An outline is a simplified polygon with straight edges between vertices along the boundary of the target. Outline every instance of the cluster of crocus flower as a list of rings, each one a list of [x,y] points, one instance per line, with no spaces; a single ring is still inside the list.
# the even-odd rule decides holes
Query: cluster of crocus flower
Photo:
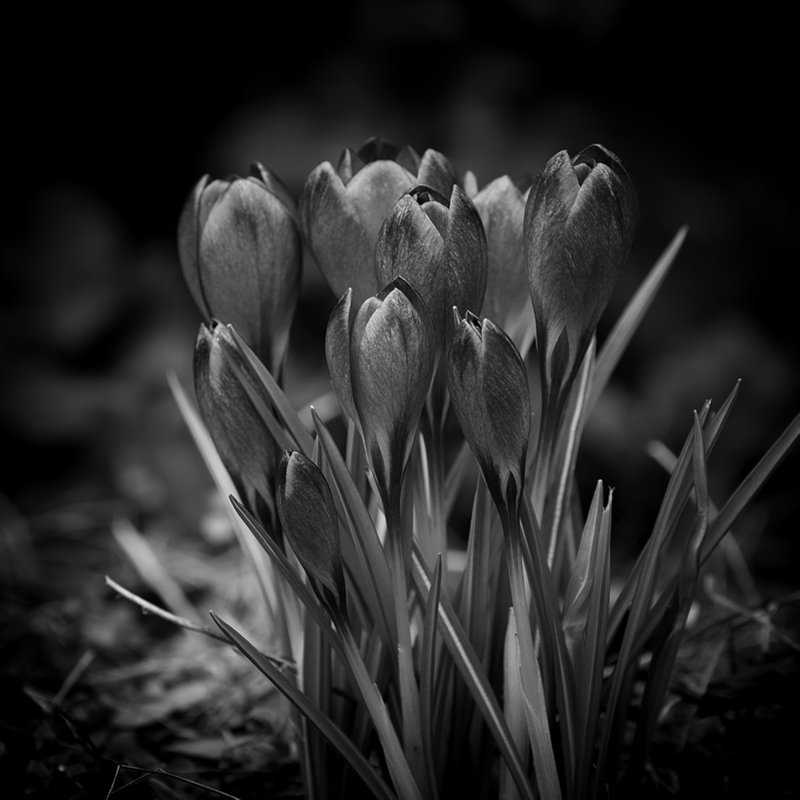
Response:
[[[219,487],[232,496],[233,520],[262,591],[268,634],[256,645],[215,615],[221,633],[291,701],[304,783],[310,797],[337,797],[329,776],[338,774],[340,795],[349,797],[353,770],[374,797],[425,800],[454,795],[562,799],[609,796],[621,778],[635,787],[658,721],[704,563],[800,434],[799,416],[712,518],[706,460],[728,418],[737,388],[714,414],[706,401],[675,463],[653,531],[612,606],[610,595],[611,494],[605,507],[600,481],[585,517],[574,477],[583,424],[674,259],[686,232],[680,230],[597,351],[594,333],[633,246],[638,218],[637,194],[619,158],[601,145],[553,156],[533,180],[519,186],[504,176],[479,189],[474,174],[459,175],[444,155],[374,139],[313,170],[296,200],[272,172],[255,163],[248,177],[198,181],[178,225],[180,257],[187,283],[204,317],[195,347],[195,389],[201,420],[182,392],[175,393]],[[329,317],[324,344],[330,378],[348,433],[342,449],[313,408],[311,432],[281,388],[305,252],[313,258],[338,301]],[[465,553],[452,571],[446,558],[455,500],[468,485],[475,490]],[[663,555],[680,536],[686,540],[676,575],[664,582]],[[695,515],[687,534],[683,524],[690,501]],[[500,769],[484,767],[499,755]]]
[[[598,322],[632,248],[638,217],[637,198],[628,174],[614,153],[596,144],[573,156],[559,151],[524,191],[504,176],[480,190],[472,173],[461,179],[445,155],[429,149],[421,157],[411,148],[372,138],[356,151],[345,149],[336,168],[326,161],[310,173],[297,204],[274,173],[255,163],[248,178],[201,179],[188,200],[179,225],[179,249],[185,278],[204,317],[196,349],[196,390],[201,412],[215,443],[247,506],[277,529],[274,494],[279,455],[273,438],[258,421],[253,399],[231,361],[230,323],[280,383],[287,354],[289,327],[298,300],[303,241],[339,301],[329,322],[325,348],[332,382],[341,407],[362,435],[370,468],[385,506],[398,507],[403,476],[424,408],[440,426],[450,402],[490,485],[507,494],[510,480],[521,493],[530,422],[525,370],[519,367],[535,335],[542,394],[538,441],[540,467],[545,470],[569,393]]]

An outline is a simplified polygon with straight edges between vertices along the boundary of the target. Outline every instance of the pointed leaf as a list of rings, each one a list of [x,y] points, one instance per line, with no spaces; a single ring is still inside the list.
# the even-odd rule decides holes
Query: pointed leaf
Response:
[[[481,664],[446,595],[441,593],[439,605],[439,632],[486,723],[500,752],[509,768],[523,798],[534,798],[533,790],[525,774],[525,770],[504,718],[497,699]],[[412,557],[412,576],[417,590],[422,598],[426,600],[432,584],[432,579],[424,565],[423,557],[415,542]]]
[[[233,482],[224,466],[204,424],[174,372],[170,372],[167,377],[170,388],[185,422],[222,497],[238,497],[238,493]],[[226,502],[227,512],[238,541],[256,576],[261,594],[270,618],[274,618],[277,602],[273,569],[269,559],[265,558],[232,506]]]
[[[282,694],[306,716],[339,752],[362,779],[375,796],[387,800],[395,800],[395,795],[363,755],[358,751],[350,740],[289,680],[244,637],[232,627],[211,612],[214,621],[237,649],[263,674],[269,679]]]
[[[785,457],[800,435],[800,415],[797,415],[731,496],[711,523],[701,551],[701,561],[704,563],[744,509],[752,500],[769,476]]]
[[[393,581],[384,550],[368,512],[339,451],[329,431],[312,408],[312,415],[318,438],[332,473],[335,487],[347,512],[347,521],[363,572],[368,579],[379,602],[375,618],[387,646],[392,653],[396,650],[397,642],[394,602],[392,591]]]
[[[679,251],[688,232],[688,226],[683,225],[678,231],[632,299],[610,333],[598,355],[593,382],[587,404],[587,414],[591,412],[596,402],[604,390],[611,375],[663,282]]]
[[[231,332],[238,347],[263,384],[276,409],[281,421],[292,436],[297,447],[305,455],[310,457],[313,449],[313,440],[282,390],[273,377],[231,325]]]
[[[442,569],[442,559],[439,553],[434,569],[432,585],[427,598],[420,659],[420,702],[423,749],[429,785],[433,789],[434,799],[438,794],[436,790],[437,786],[434,747],[434,736],[432,718],[432,712],[435,706],[433,694],[436,659],[436,632],[438,625],[438,614]]]

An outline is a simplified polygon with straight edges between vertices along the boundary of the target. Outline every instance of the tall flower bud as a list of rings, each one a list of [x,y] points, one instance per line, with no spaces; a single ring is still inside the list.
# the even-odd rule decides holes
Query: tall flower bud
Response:
[[[521,356],[510,338],[492,322],[468,312],[463,320],[457,315],[455,333],[448,349],[447,372],[451,401],[463,433],[477,459],[488,487],[498,508],[514,514],[518,513],[524,485],[526,456],[530,431],[531,411],[527,375]]]
[[[286,189],[273,173],[256,162],[247,177],[209,181],[209,176],[204,176],[195,187],[184,208],[179,222],[178,241],[180,260],[185,278],[194,299],[207,322],[213,318],[232,324],[271,372],[279,378],[287,354],[289,331],[300,291],[302,250],[294,202]]]
[[[526,206],[524,235],[529,284],[535,315],[546,416],[559,414],[600,317],[606,306],[632,248],[638,219],[638,200],[630,178],[618,158],[604,147],[594,144],[572,158],[564,150],[551,158],[532,186]],[[557,425],[557,420],[550,419],[547,424]]]
[[[311,580],[312,588],[323,603],[346,614],[346,594],[337,516],[333,499],[328,483],[317,465],[298,451],[285,451],[278,466],[276,494],[278,514],[284,531],[297,557]]]
[[[448,199],[430,187],[418,184],[399,200],[382,227],[376,249],[375,269],[380,283],[387,283],[400,274],[413,285],[423,298],[430,313],[437,341],[443,346],[451,308],[455,305],[463,314],[466,310],[480,311],[486,287],[487,263],[487,249],[486,238],[478,211],[460,186],[453,186]]]
[[[387,282],[376,281],[373,264],[376,243],[381,225],[400,197],[415,184],[424,180],[448,195],[458,177],[447,159],[437,151],[427,150],[421,159],[411,147],[400,147],[381,138],[368,139],[357,151],[346,148],[335,170],[329,161],[319,165],[308,177],[299,202],[300,218],[304,237],[322,273],[335,295],[339,297],[349,288],[353,288],[353,303],[358,306]]]
[[[195,389],[200,413],[223,463],[230,475],[246,507],[269,527],[274,536],[280,538],[274,499],[274,481],[279,455],[277,444],[253,405],[245,389],[230,362],[230,358],[238,358],[240,371],[248,374],[250,367],[240,355],[230,331],[225,325],[213,321],[210,328],[201,323],[195,349],[194,364]]]
[[[533,333],[533,313],[529,290],[523,240],[523,230],[526,202],[529,186],[523,192],[507,175],[494,180],[474,195],[472,199],[480,215],[486,235],[488,250],[488,268],[486,292],[481,313],[507,332],[522,350],[526,350],[532,341]]]
[[[414,289],[402,278],[397,278],[376,296],[366,299],[350,322],[350,292],[346,293],[332,314],[326,339],[326,349],[333,385],[341,404],[359,425],[372,471],[385,504],[398,500],[403,473],[412,448],[420,416],[431,382],[435,357],[435,347],[432,327],[426,306]]]

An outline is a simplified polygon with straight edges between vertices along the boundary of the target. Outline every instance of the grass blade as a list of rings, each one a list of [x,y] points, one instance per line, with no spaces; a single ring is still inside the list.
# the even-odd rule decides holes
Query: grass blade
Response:
[[[434,741],[432,719],[432,713],[435,706],[433,691],[435,679],[436,632],[438,625],[438,611],[441,586],[442,560],[440,553],[435,564],[431,588],[427,599],[420,660],[420,691],[421,723],[425,764],[428,774],[428,783],[435,799],[438,795],[437,788],[436,761],[434,751]]]
[[[527,725],[519,666],[520,658],[514,610],[509,608],[504,646],[503,665],[504,681],[503,686],[504,708],[505,718],[514,741],[520,753],[527,759],[529,752],[528,744],[530,736]],[[519,793],[507,768],[501,770],[500,796],[501,800],[517,800]]]
[[[345,656],[341,643],[331,627],[329,618],[322,608],[311,590],[302,580],[286,556],[262,527],[236,499],[232,497],[232,502],[238,513],[257,541],[271,558],[272,562],[306,608],[311,613],[328,640],[332,645],[341,659],[346,663]]]
[[[568,490],[573,486],[577,453],[586,417],[585,410],[585,403],[591,382],[595,358],[596,339],[593,335],[583,360],[568,403],[558,446],[560,457],[556,463],[560,463],[561,467],[556,486],[555,498],[552,509],[547,515],[548,519],[543,528],[549,535],[547,562],[555,577],[561,575],[561,565],[567,544],[574,545],[562,529],[562,522],[565,508],[569,502]],[[574,548],[571,555],[574,560]]]
[[[555,697],[559,707],[559,722],[564,760],[564,770],[567,782],[567,794],[572,795],[570,782],[575,780],[575,766],[577,755],[576,709],[574,704],[575,692],[575,679],[566,646],[559,601],[554,582],[554,578],[546,562],[542,547],[542,537],[529,494],[524,492],[521,519],[525,534],[522,538],[522,549],[539,625],[539,633],[542,639],[543,665],[543,680],[545,688],[545,697]],[[555,695],[551,694],[554,686]]]
[[[461,580],[454,602],[469,638],[480,657],[484,657],[491,633],[492,592],[497,582],[496,567],[500,560],[496,551],[502,547],[502,540],[493,528],[496,515],[484,478],[479,475],[474,497],[465,564]]]
[[[384,700],[377,686],[374,682],[367,668],[348,622],[339,606],[332,606],[330,610],[334,619],[334,624],[341,637],[347,660],[350,666],[353,678],[371,718],[380,742],[390,775],[401,800],[422,800],[420,790],[390,717]]]
[[[526,719],[532,750],[537,782],[541,797],[545,800],[561,800],[561,791],[549,727],[543,683],[537,660],[533,659],[530,680],[525,680],[520,674],[520,685]],[[526,688],[526,684],[533,686],[535,693],[532,698]],[[518,673],[523,669],[522,660],[517,656]],[[516,653],[519,657],[519,647]]]
[[[769,476],[785,457],[800,435],[800,415],[797,415],[727,501],[710,525],[708,533],[701,550],[701,561],[704,563],[744,509],[752,500]]]
[[[574,796],[579,798],[587,796],[593,773],[593,759],[602,693],[606,646],[606,630],[608,615],[610,575],[610,526],[612,495],[606,507],[602,510],[602,483],[598,483],[585,525],[572,577],[565,596],[564,631],[575,677],[576,749],[576,772]]]
[[[167,375],[169,385],[182,416],[219,491],[223,498],[234,497],[238,498],[238,493],[218,454],[204,423],[173,371]],[[275,590],[274,574],[271,565],[243,525],[241,519],[230,503],[224,503],[241,549],[250,563],[256,577],[260,591],[273,626],[278,602]]]
[[[232,644],[263,674],[272,682],[275,686],[328,740],[351,766],[377,798],[385,800],[396,800],[396,796],[378,773],[347,737],[311,702],[307,696],[290,681],[253,646],[250,642],[231,626],[212,613],[212,618]]]
[[[597,539],[594,549],[592,570],[594,577],[589,605],[584,652],[585,667],[583,680],[576,680],[580,700],[576,703],[579,715],[576,727],[580,737],[577,788],[575,797],[583,797],[588,793],[594,761],[593,757],[599,721],[606,650],[606,632],[610,595],[610,534],[613,492],[609,492],[608,503],[602,513]]]
[[[240,352],[247,361],[261,382],[280,417],[300,451],[310,459],[313,449],[313,440],[286,396],[271,374],[230,324],[229,328]],[[229,359],[233,363],[235,359]]]
[[[703,435],[698,417],[695,413],[693,468],[697,511],[691,532],[687,540],[679,573],[679,581],[674,600],[674,610],[664,616],[665,630],[654,648],[643,699],[634,747],[639,756],[632,759],[633,763],[643,763],[648,751],[663,704],[685,627],[696,591],[700,565],[699,557],[701,545],[708,529],[709,503],[707,464]]]
[[[324,640],[324,636],[312,616],[308,614],[305,619],[303,657],[303,689],[310,702],[326,717],[332,718],[331,701],[331,667],[330,648]],[[308,800],[328,800],[331,796],[332,783],[328,755],[328,744],[322,734],[313,726],[304,721],[301,749],[305,763],[302,772]]]
[[[394,599],[392,591],[393,581],[386,556],[373,522],[340,452],[326,426],[312,408],[312,415],[318,439],[334,478],[334,486],[347,513],[347,522],[359,559],[360,566],[370,583],[374,596],[378,599],[376,619],[389,652],[396,652],[397,644]]]
[[[624,633],[616,665],[611,680],[606,717],[601,738],[594,794],[598,797],[608,750],[615,746],[615,731],[627,713],[630,668],[634,665],[638,652],[639,634],[648,617],[653,595],[661,551],[670,531],[671,525],[677,518],[677,509],[688,499],[689,483],[684,479],[698,445],[694,442],[695,436],[702,436],[701,422],[707,415],[709,404],[707,402],[700,415],[695,415],[695,423],[685,442],[676,466],[671,477],[652,533],[636,565],[625,588],[634,586]],[[609,625],[608,639],[613,636],[611,629],[615,622],[619,626],[624,612],[621,610],[620,597],[614,608]]]
[[[523,798],[534,800],[533,788],[528,780],[521,758],[508,729],[497,699],[484,670],[455,613],[445,594],[441,594],[439,605],[439,632],[486,723],[501,753]],[[423,600],[427,600],[433,582],[424,564],[423,558],[415,542],[412,557],[412,578],[418,592]]]
[[[620,317],[604,343],[596,362],[593,377],[593,383],[588,397],[586,415],[590,413],[606,386],[610,377],[665,279],[688,233],[688,226],[684,225],[680,228],[658,260]]]

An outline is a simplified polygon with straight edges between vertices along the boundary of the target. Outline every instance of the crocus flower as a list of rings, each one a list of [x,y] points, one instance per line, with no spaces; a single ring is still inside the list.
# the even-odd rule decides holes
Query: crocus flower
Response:
[[[399,489],[432,378],[435,355],[433,331],[427,309],[417,293],[403,278],[397,278],[376,296],[367,299],[350,321],[352,289],[348,291],[331,314],[326,341],[326,350],[333,385],[341,404],[359,426],[373,473],[385,503],[399,499]]]
[[[507,332],[524,353],[533,338],[533,313],[528,286],[527,272],[523,242],[523,228],[529,184],[523,192],[507,175],[494,180],[477,192],[472,199],[480,215],[486,235],[488,251],[488,271],[485,297],[481,313]]]
[[[399,200],[381,228],[376,249],[375,269],[380,283],[387,283],[400,274],[413,285],[423,298],[429,311],[438,343],[443,346],[451,308],[455,305],[461,313],[471,310],[476,314],[482,306],[486,286],[487,260],[486,238],[477,208],[458,185],[453,186],[448,199],[430,187],[418,184]]]
[[[179,223],[178,241],[180,260],[185,278],[194,299],[208,323],[212,318],[232,324],[269,370],[279,379],[286,356],[290,326],[300,291],[302,250],[294,202],[286,189],[272,172],[255,163],[248,177],[209,181],[209,176],[204,176],[195,187],[184,208]]]
[[[552,417],[559,414],[600,317],[616,284],[633,245],[638,216],[637,196],[627,172],[615,155],[600,145],[591,145],[572,159],[565,150],[552,157],[532,185],[526,207],[524,234],[529,283],[535,316],[545,410],[542,424],[557,425]]]
[[[425,181],[447,195],[458,178],[449,161],[437,151],[428,149],[420,158],[410,146],[401,148],[386,140],[374,138],[367,141],[356,152],[348,148],[342,154],[336,169],[328,162],[321,163],[308,177],[299,201],[300,219],[304,237],[323,275],[335,295],[339,297],[349,288],[353,288],[353,304],[358,306],[386,283],[376,280],[373,263],[376,243],[381,225],[400,197],[417,182]]]
[[[230,358],[239,358],[239,369],[246,375],[251,369],[240,355],[228,327],[213,321],[211,327],[201,324],[195,348],[194,365],[194,383],[200,413],[223,463],[230,475],[245,506],[265,524],[277,539],[281,537],[274,501],[274,479],[280,453],[274,439],[256,410],[230,362]]]
[[[311,580],[312,588],[323,603],[346,613],[346,597],[337,514],[329,486],[319,467],[312,461],[298,451],[286,451],[282,456],[277,472],[276,491],[277,507],[282,527],[298,559]]]
[[[492,322],[468,312],[465,319],[456,314],[456,330],[448,349],[447,375],[451,401],[463,433],[477,459],[489,489],[498,508],[518,513],[524,484],[525,464],[530,428],[531,411],[527,375],[521,356],[510,338]]]

